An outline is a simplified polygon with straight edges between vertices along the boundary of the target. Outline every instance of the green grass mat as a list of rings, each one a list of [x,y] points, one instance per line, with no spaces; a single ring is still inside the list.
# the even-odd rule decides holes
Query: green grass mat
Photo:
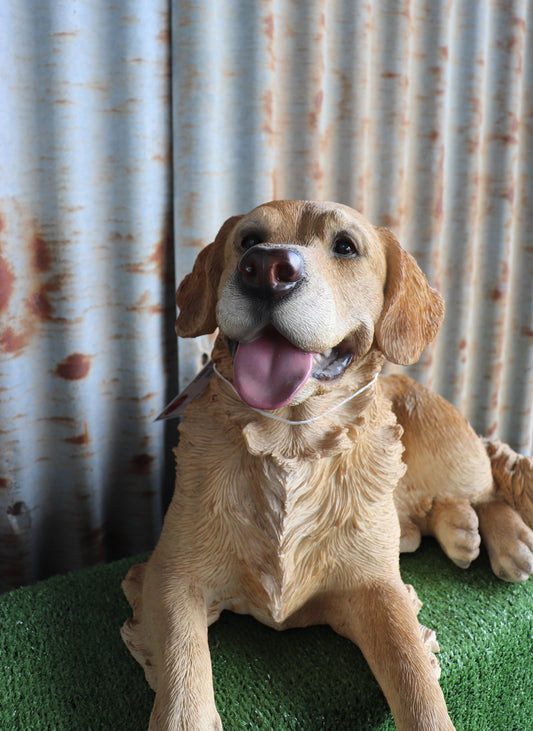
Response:
[[[147,728],[153,697],[142,672],[121,642],[119,628],[130,612],[119,583],[135,558],[54,578],[0,597],[0,727],[1,731],[42,729],[135,731]],[[493,577],[484,555],[466,572],[455,567],[429,539],[416,554],[401,557],[403,580],[413,583],[424,604],[419,619],[436,630],[441,649],[442,685],[453,721],[458,729],[477,731],[526,731],[533,728],[533,579],[522,585],[507,585]],[[209,630],[217,705],[226,729],[293,729],[382,730],[395,728],[385,700],[357,648],[325,627],[277,633],[248,618],[227,613]]]

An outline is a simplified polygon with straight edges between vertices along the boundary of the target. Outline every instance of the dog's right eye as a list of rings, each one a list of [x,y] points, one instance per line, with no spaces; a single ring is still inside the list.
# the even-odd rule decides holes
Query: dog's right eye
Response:
[[[335,240],[333,246],[333,251],[336,256],[343,258],[356,258],[359,254],[357,246],[353,240],[346,235],[339,235]]]
[[[263,241],[263,237],[256,233],[249,233],[242,238],[240,246],[244,251],[260,243]]]

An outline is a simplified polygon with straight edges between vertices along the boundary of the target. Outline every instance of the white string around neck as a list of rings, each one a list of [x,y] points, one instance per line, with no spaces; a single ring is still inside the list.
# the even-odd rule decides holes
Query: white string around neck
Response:
[[[379,376],[379,372],[365,385],[331,408],[319,415],[305,420],[289,420],[276,415],[264,410],[249,406],[254,411],[264,416],[273,420],[291,425],[296,425],[312,423],[326,416],[335,411],[351,400],[365,391],[375,384]],[[214,371],[221,380],[225,382],[238,397],[241,398],[234,385],[219,372],[215,364],[213,364]]]

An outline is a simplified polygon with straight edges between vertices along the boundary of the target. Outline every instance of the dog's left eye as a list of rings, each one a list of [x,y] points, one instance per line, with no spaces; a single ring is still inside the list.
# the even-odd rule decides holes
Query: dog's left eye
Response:
[[[240,246],[244,251],[258,244],[263,242],[263,238],[260,234],[256,233],[249,233],[242,238]]]
[[[354,241],[350,238],[346,236],[340,236],[336,238],[333,244],[333,251],[336,256],[346,258],[353,258],[359,255],[358,249]]]

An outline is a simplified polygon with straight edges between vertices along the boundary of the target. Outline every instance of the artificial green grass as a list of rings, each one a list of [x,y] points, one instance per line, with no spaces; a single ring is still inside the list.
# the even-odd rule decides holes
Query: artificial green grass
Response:
[[[51,579],[0,597],[0,727],[1,731],[42,729],[135,731],[147,728],[153,697],[140,668],[122,644],[118,629],[131,612],[119,586],[130,565],[145,557],[138,557]],[[403,580],[413,584],[424,603],[419,620],[436,630],[440,645],[441,683],[456,729],[470,731],[526,731],[533,728],[533,579],[522,585],[507,585],[494,577],[484,555],[467,572],[456,568],[432,540],[427,540],[416,554],[401,557]],[[298,729],[375,730],[395,729],[388,707],[358,648],[324,627],[278,633],[249,618],[225,613],[209,632],[217,706],[226,729]]]

